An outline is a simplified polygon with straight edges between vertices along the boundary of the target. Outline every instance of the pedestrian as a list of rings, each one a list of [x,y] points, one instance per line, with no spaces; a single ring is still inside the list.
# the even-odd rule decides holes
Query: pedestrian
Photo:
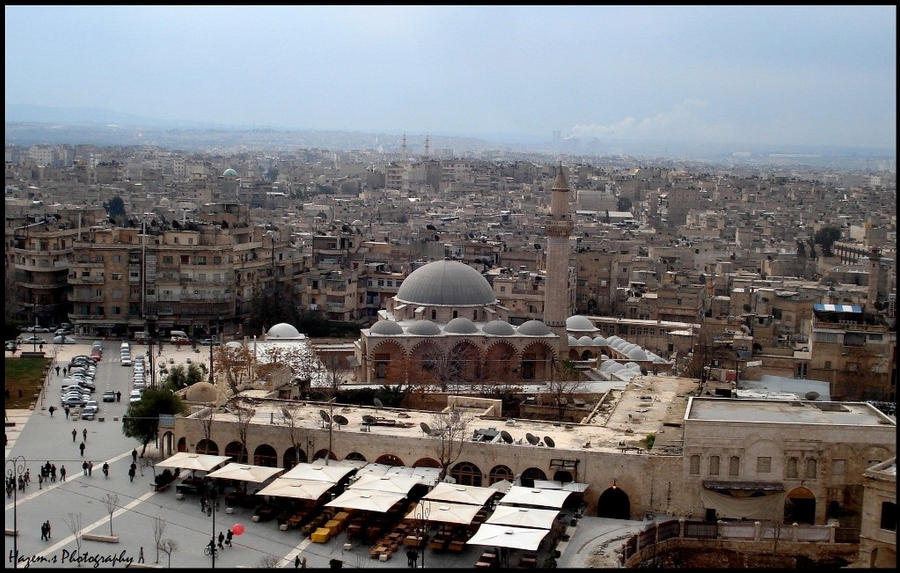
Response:
[[[67,421],[69,416],[70,411],[68,405],[64,406],[64,411]]]
[[[87,430],[85,427],[82,432],[83,437],[84,441],[86,441],[87,435]]]
[[[62,370],[63,374],[63,377],[66,377],[67,375],[67,368],[65,367],[64,366]]]
[[[88,466],[87,461],[83,461],[82,466],[83,471],[83,475],[86,476],[88,475]]]
[[[56,468],[55,464],[51,464],[50,474],[51,480],[51,482],[56,482]]]
[[[202,495],[200,497],[201,514],[206,512],[207,504],[206,497]]]
[[[220,531],[219,535],[218,536],[218,548],[224,550],[223,542],[225,538],[224,534]]]
[[[129,469],[128,473],[130,480],[132,483],[135,476],[135,469],[133,466]]]
[[[416,566],[418,555],[417,551],[414,549],[409,549],[407,552],[408,563],[408,567],[415,568]]]
[[[42,342],[39,346],[40,351],[42,352],[43,350],[43,344]]]
[[[52,404],[48,409],[48,411],[50,415],[51,419],[53,417],[53,413],[54,413],[56,409],[54,405],[53,407]]]
[[[23,476],[19,476],[18,479],[18,487],[20,491],[24,491],[25,489],[25,481]]]
[[[60,481],[64,483],[66,476],[66,470],[64,465],[60,465]]]
[[[300,556],[299,554],[295,556],[294,565],[295,568],[299,568],[300,562]]]
[[[121,391],[116,390],[116,401],[119,402],[120,402],[121,396]]]
[[[43,473],[40,473],[39,476],[39,489],[42,489],[43,481],[44,481],[44,477]]]
[[[136,448],[134,449],[133,449],[131,454],[132,456],[133,462],[135,462],[136,464],[137,454]]]
[[[85,447],[86,447],[84,442],[81,442],[79,446],[80,451],[81,453],[82,458],[84,453]]]
[[[138,563],[144,563],[144,555],[143,548],[141,545],[139,552]]]
[[[41,540],[47,540],[47,524],[48,523],[44,522],[41,525]]]
[[[55,367],[56,375],[59,376],[60,372],[60,366],[58,365]]]
[[[90,476],[92,475],[92,471],[93,463],[92,461],[88,461],[88,475]]]
[[[77,431],[74,427],[72,431],[73,443],[77,442],[76,441],[77,435]]]
[[[102,469],[103,472],[106,479],[107,478],[108,480],[109,470],[109,466],[108,462],[104,462]]]
[[[24,476],[25,481],[26,485],[30,485],[30,468],[26,468],[26,470]]]
[[[233,531],[229,528],[227,531],[226,539],[225,544],[229,546],[230,548],[232,545]]]
[[[49,520],[48,519],[45,523],[46,535],[47,540],[51,540],[51,525]]]

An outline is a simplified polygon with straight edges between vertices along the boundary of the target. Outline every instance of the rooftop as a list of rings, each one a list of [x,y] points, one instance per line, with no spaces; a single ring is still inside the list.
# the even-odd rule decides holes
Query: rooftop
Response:
[[[738,399],[718,398],[691,398],[685,416],[685,420],[781,423],[868,426],[896,425],[894,421],[869,404],[862,402],[828,402]]]

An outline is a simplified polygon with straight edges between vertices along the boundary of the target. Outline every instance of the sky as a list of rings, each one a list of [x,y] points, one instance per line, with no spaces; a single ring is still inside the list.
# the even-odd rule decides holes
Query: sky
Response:
[[[829,145],[896,148],[896,6],[112,6],[5,6],[5,95],[7,104],[97,108],[161,119],[203,121],[247,127],[422,133],[480,137],[493,134],[515,134],[550,138],[555,130],[561,137],[782,145]]]

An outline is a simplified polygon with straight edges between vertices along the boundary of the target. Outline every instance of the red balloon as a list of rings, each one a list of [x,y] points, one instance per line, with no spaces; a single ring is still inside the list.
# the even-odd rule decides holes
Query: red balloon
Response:
[[[232,530],[233,534],[237,536],[241,535],[244,531],[244,527],[241,523],[237,523],[233,525]]]

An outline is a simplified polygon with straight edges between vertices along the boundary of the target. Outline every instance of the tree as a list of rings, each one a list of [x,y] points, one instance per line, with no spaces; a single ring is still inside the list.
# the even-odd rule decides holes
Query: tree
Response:
[[[440,476],[441,480],[447,475],[449,467],[460,458],[468,441],[468,427],[472,418],[462,414],[454,406],[445,411],[434,414],[432,418],[432,436],[438,437],[440,441],[437,445],[437,457],[442,469]]]
[[[156,556],[155,563],[159,563],[159,553],[161,548],[162,536],[164,533],[166,526],[166,522],[158,515],[154,520],[153,524],[153,528],[156,551]]]
[[[283,422],[288,426],[289,435],[294,452],[296,461],[300,461],[300,454],[308,438],[308,430],[300,424],[301,409],[296,405],[288,407],[282,407]]]
[[[200,423],[204,434],[205,442],[207,445],[211,442],[213,426],[214,426],[214,419],[215,407],[208,407],[197,414],[196,418]],[[208,453],[207,451],[202,453]]]
[[[248,434],[251,421],[256,411],[249,404],[245,405],[242,400],[238,399],[232,405],[232,411],[237,418],[237,428],[240,442],[242,446],[242,457],[246,458],[249,454],[248,449]],[[247,463],[248,459],[242,459],[238,463]]]
[[[245,383],[251,381],[255,359],[250,349],[245,345],[236,346],[222,345],[214,348],[216,370],[220,376],[224,374],[224,378],[233,394],[237,394]]]
[[[171,557],[173,553],[177,550],[178,546],[177,541],[170,539],[165,539],[160,542],[159,547],[166,554],[168,558],[168,562],[167,566],[171,569]]]
[[[118,496],[115,494],[111,494],[107,493],[104,498],[104,501],[108,511],[109,515],[110,536],[113,536],[113,514],[118,504]]]
[[[121,226],[125,223],[126,215],[123,198],[116,196],[104,203],[103,206],[106,211],[109,218],[114,220],[117,225]]]
[[[266,362],[272,364],[281,364],[286,366],[290,369],[292,378],[291,383],[297,386],[301,393],[310,387],[313,379],[321,376],[322,366],[312,348],[307,344],[299,344],[290,348],[280,347],[270,347],[265,349],[263,353]]]
[[[81,553],[82,539],[82,516],[80,512],[78,513],[69,512],[63,520],[64,522],[72,533],[76,544],[76,549],[79,554]],[[78,567],[81,567],[81,559],[78,562]]]
[[[329,352],[325,349],[320,348],[314,350],[315,355],[322,367],[321,374],[319,378],[319,388],[324,390],[330,398],[335,397],[341,388],[341,384],[347,380],[353,372],[353,368],[349,365],[347,358],[344,354],[333,352]]]
[[[548,392],[552,399],[554,404],[557,409],[557,418],[560,422],[564,421],[564,417],[567,406],[573,395],[582,384],[580,374],[571,360],[564,359],[561,361],[553,363],[557,372],[548,382]]]
[[[168,369],[168,373],[163,386],[173,392],[175,392],[188,386],[187,375],[185,367],[182,364],[178,364]]]
[[[823,256],[828,257],[833,256],[832,247],[835,241],[841,238],[841,228],[833,225],[826,225],[815,232],[814,237],[814,242],[822,246]]]
[[[143,445],[141,456],[145,452],[148,443],[157,439],[159,418],[159,414],[177,414],[185,412],[186,408],[179,397],[169,390],[161,389],[146,389],[139,401],[131,403],[123,419],[123,432],[126,436],[138,439]]]

